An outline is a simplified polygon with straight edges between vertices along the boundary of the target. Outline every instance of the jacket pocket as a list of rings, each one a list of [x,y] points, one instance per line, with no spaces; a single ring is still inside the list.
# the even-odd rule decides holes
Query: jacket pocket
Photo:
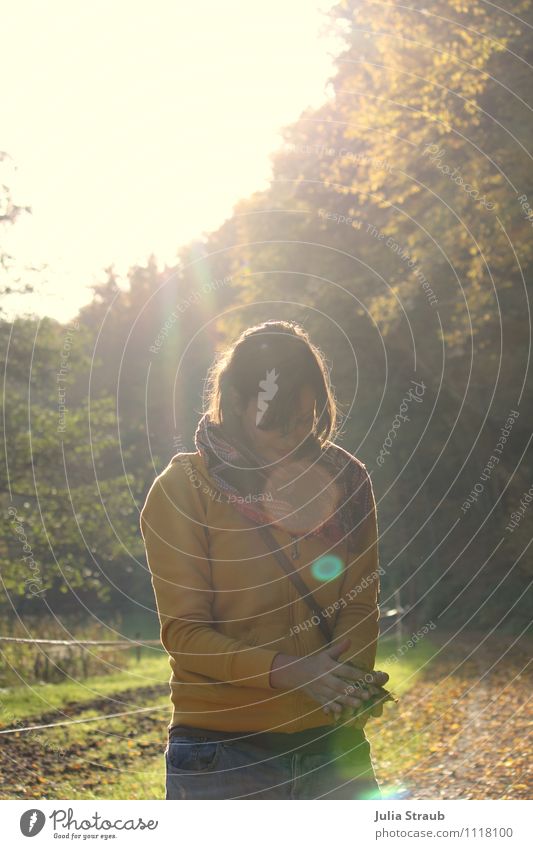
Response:
[[[262,641],[258,634],[253,631],[249,631],[244,638],[245,642],[252,646],[256,646],[261,645]]]

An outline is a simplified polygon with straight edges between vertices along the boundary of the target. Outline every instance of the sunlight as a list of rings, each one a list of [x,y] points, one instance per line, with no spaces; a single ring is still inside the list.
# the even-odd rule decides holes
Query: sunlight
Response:
[[[52,7],[28,0],[4,7],[0,66],[5,84],[1,101],[3,128],[0,149],[7,151],[18,166],[21,200],[33,207],[33,215],[21,218],[9,233],[9,248],[21,263],[48,264],[41,296],[10,298],[8,306],[68,320],[82,303],[91,300],[86,286],[102,277],[102,269],[113,262],[123,278],[130,264],[143,263],[153,251],[161,266],[174,263],[179,246],[220,225],[238,199],[268,185],[271,152],[280,145],[279,128],[295,120],[308,105],[318,106],[324,99],[326,79],[332,70],[332,37],[319,34],[333,0],[298,0],[289,4],[275,0],[267,6],[235,0],[188,5],[172,2],[140,3],[126,7],[121,4],[57,2]]]

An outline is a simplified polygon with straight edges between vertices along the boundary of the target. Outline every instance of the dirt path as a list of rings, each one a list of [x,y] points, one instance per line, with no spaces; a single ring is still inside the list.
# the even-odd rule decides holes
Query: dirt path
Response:
[[[56,789],[65,784],[66,777],[77,783],[80,769],[84,769],[83,785],[92,789],[99,784],[102,774],[109,773],[124,756],[121,751],[102,751],[108,733],[108,721],[77,726],[87,731],[81,741],[58,747],[50,742],[50,728],[0,736],[0,796],[7,799],[26,798],[55,798]],[[168,698],[168,684],[127,689],[88,701],[70,701],[59,709],[25,718],[23,722],[4,726],[1,730],[58,722],[68,719],[81,718],[86,711],[95,710],[102,715],[113,714],[142,707],[154,700],[163,705]],[[163,748],[168,708],[150,713],[142,713],[110,721],[120,723],[124,730],[121,734],[113,733],[117,742],[129,739],[132,753],[150,748],[152,744],[138,739],[147,734],[160,735]]]
[[[505,653],[513,639],[509,637],[493,637],[481,645],[484,635],[469,634],[467,640],[452,639],[420,675],[414,688],[402,697],[398,711],[389,710],[382,727],[367,728],[372,742],[379,784],[394,784],[407,788],[409,799],[531,799],[533,788],[533,762],[530,755],[533,704],[531,700],[533,677],[531,640],[522,639]]]

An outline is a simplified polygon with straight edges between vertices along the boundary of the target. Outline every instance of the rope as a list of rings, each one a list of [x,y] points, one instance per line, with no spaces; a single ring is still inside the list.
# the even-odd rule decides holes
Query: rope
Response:
[[[14,637],[0,636],[0,642],[28,643],[37,644],[73,646],[83,646],[96,645],[113,647],[121,646],[128,647],[137,646],[160,645],[160,640],[149,640],[145,641],[127,640],[118,641],[100,640],[69,640],[47,639],[20,638]]]

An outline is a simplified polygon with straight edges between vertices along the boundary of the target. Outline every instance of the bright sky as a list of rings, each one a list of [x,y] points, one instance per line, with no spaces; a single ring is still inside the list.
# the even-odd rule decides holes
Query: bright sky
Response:
[[[332,72],[332,56],[337,47],[322,31],[332,0],[242,0],[121,2],[74,0],[54,0],[48,3],[19,0],[2,4],[0,149],[9,153],[17,167],[17,201],[32,205],[33,215],[19,221],[7,236],[9,249],[21,263],[49,264],[43,296],[6,297],[5,309],[51,315],[65,322],[91,297],[86,285],[104,278],[103,268],[113,263],[122,276],[134,262],[143,262],[154,251],[161,267],[174,261],[178,247],[223,223],[238,199],[266,186],[270,175],[270,153],[282,144],[278,129],[296,120],[307,106],[319,106],[327,96],[326,79]]]

